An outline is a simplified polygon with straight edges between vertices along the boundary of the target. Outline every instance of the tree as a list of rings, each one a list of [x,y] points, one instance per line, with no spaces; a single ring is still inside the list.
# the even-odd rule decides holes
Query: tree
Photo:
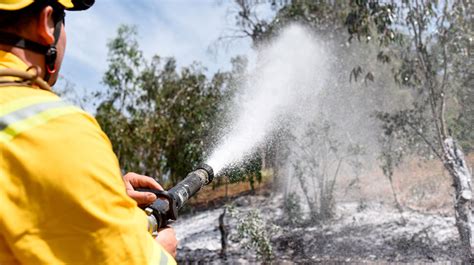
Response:
[[[309,26],[318,33],[333,33],[343,29],[343,23],[333,23],[341,19],[349,6],[347,1],[338,0],[334,1],[324,1],[278,0],[266,1],[244,0],[235,0],[236,12],[236,27],[229,36],[224,36],[223,40],[248,37],[252,40],[253,45],[257,47],[273,38],[279,31],[290,23],[297,22]],[[276,14],[270,21],[260,18],[257,11],[258,5],[269,5],[274,10],[276,10]],[[338,37],[338,34],[327,34],[331,37]]]
[[[390,62],[393,57],[401,64],[393,66],[395,79],[403,86],[412,88],[417,94],[411,107],[393,113],[381,112],[376,116],[382,121],[387,140],[397,139],[410,151],[420,151],[422,142],[425,151],[439,159],[452,178],[455,194],[455,208],[456,224],[467,260],[472,259],[471,196],[471,175],[460,147],[454,139],[458,135],[463,139],[469,138],[473,128],[462,124],[473,117],[465,118],[472,110],[464,104],[473,100],[473,94],[465,95],[469,88],[467,85],[473,81],[469,73],[473,63],[464,58],[472,56],[469,46],[472,41],[468,38],[472,35],[472,4],[465,1],[448,1],[440,4],[436,1],[406,0],[397,5],[393,2],[363,1],[351,1],[352,10],[347,17],[346,21],[350,35],[359,38],[375,38],[387,52],[379,55],[381,59]],[[456,98],[462,95],[462,100],[456,115]],[[460,122],[456,127],[454,121]]]
[[[334,124],[326,120],[319,120],[310,122],[304,126],[302,131],[292,131],[287,144],[285,145],[288,150],[288,156],[285,160],[289,161],[292,170],[310,210],[312,221],[322,222],[331,219],[334,215],[335,200],[334,195],[336,182],[341,173],[346,168],[357,170],[358,165],[357,161],[359,156],[364,152],[361,146],[344,142],[337,139],[334,132],[337,128]]]
[[[102,100],[97,110],[97,119],[111,140],[123,171],[136,171],[153,177],[164,183],[175,184],[205,158],[205,151],[211,144],[214,121],[219,110],[219,106],[226,75],[216,74],[210,81],[204,73],[205,69],[196,63],[178,71],[174,58],[162,58],[156,55],[149,61],[145,59],[136,39],[136,28],[122,25],[118,30],[118,36],[109,42],[109,67],[104,76],[103,81],[108,88],[107,92],[96,95]]]

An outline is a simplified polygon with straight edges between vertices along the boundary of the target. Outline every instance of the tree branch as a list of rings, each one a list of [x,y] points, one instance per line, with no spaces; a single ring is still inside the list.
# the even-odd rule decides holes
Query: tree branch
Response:
[[[415,42],[416,46],[416,50],[417,56],[422,64],[425,78],[425,85],[428,90],[428,97],[430,104],[432,115],[436,130],[436,134],[438,139],[438,144],[441,150],[444,150],[443,139],[443,135],[440,124],[439,116],[437,112],[436,101],[436,93],[434,89],[435,84],[433,83],[436,77],[433,76],[431,64],[430,64],[426,48],[423,42],[422,37],[423,28],[422,23],[423,23],[419,5],[418,0],[416,0],[415,3],[416,7],[414,12],[417,24],[415,26],[414,20],[410,20],[414,33]]]
[[[433,145],[426,137],[424,134],[420,133],[412,123],[408,122],[407,121],[407,125],[423,140],[430,148],[442,162],[443,160],[443,158],[437,150]]]

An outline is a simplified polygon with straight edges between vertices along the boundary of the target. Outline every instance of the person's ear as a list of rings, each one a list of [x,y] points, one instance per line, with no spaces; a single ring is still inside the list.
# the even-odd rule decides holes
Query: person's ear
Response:
[[[54,43],[55,42],[54,35],[55,24],[53,18],[53,8],[50,6],[46,6],[46,7],[42,9],[39,15],[37,22],[36,28],[39,39],[39,42],[44,45],[50,45]]]

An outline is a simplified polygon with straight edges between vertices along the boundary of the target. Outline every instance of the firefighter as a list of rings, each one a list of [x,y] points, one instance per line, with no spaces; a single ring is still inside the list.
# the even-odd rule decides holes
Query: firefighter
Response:
[[[155,199],[153,194],[134,192],[135,187],[161,188],[159,184],[147,177],[132,173],[127,174],[122,178],[118,162],[109,140],[91,115],[61,99],[51,90],[51,86],[56,82],[66,46],[65,20],[65,10],[87,10],[95,0],[0,0],[0,224],[0,264],[175,264],[174,256],[176,252],[177,240],[172,228],[163,229],[155,240],[147,230],[147,219],[145,213],[137,207],[137,203],[149,203]]]

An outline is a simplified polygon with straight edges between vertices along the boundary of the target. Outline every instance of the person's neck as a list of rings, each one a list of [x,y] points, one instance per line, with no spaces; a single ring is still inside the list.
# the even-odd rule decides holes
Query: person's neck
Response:
[[[45,61],[45,56],[28,50],[2,44],[0,44],[0,50],[1,50],[12,53],[13,54],[23,61],[27,66],[30,66],[35,65],[40,67],[41,71],[41,76],[44,76],[45,69],[44,65],[45,65],[44,59]]]

